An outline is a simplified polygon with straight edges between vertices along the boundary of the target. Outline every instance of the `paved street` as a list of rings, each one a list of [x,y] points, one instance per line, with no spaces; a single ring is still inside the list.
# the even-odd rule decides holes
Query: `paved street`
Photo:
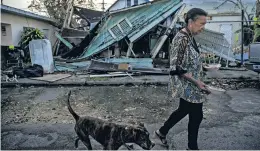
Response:
[[[17,104],[12,104],[12,101],[8,103],[2,104],[2,132],[1,145],[2,149],[48,149],[50,150],[67,149],[74,150],[74,140],[76,135],[73,129],[74,123],[73,119],[65,107],[64,103],[57,102],[65,93],[70,88],[55,88],[57,95],[49,96],[45,101],[43,95],[53,92],[54,88],[44,88],[45,91],[39,91],[43,89],[35,88],[27,88],[26,93],[31,91],[36,95],[32,97],[30,93],[17,95],[20,99],[39,100],[37,101],[21,101]],[[259,89],[247,89],[230,90],[225,93],[215,93],[209,96],[209,101],[205,103],[204,114],[205,119],[203,120],[199,134],[199,145],[200,149],[260,149],[260,93]],[[134,88],[128,87],[121,87],[122,92],[118,89],[108,92],[110,95],[107,102],[101,101],[103,97],[97,96],[92,101],[92,109],[94,104],[96,109],[90,110],[89,104],[83,107],[80,101],[72,104],[74,108],[81,115],[87,115],[103,117],[103,113],[97,114],[99,110],[104,112],[118,122],[123,121],[127,123],[133,119],[140,122],[145,122],[146,126],[151,133],[161,125],[164,120],[168,117],[171,111],[177,107],[178,103],[167,100],[166,91],[166,87],[139,87]],[[168,140],[171,144],[170,149],[178,149],[182,150],[187,148],[187,129],[188,117],[185,117],[182,121],[175,126],[170,132],[168,136]],[[105,93],[101,91],[110,91],[105,87],[93,88],[83,97],[89,99],[89,95],[93,95],[99,93]],[[2,90],[2,100],[5,100],[7,95],[25,91],[17,88],[10,91]],[[134,97],[139,98],[143,96],[139,103],[135,104],[132,116],[126,115],[131,112],[129,106],[133,106],[133,102],[138,101]],[[122,103],[124,96],[117,98],[121,95],[114,94],[115,92],[122,93],[123,91],[128,92],[125,97],[132,99]],[[18,120],[20,114],[19,110],[25,110],[26,106],[30,108],[23,117]],[[152,140],[156,142],[156,146],[152,149],[164,149],[152,135]],[[86,88],[76,88],[72,88],[75,93],[86,92]],[[103,149],[99,144],[92,140],[93,149]],[[52,104],[58,104],[64,107],[57,106],[55,110]],[[79,149],[85,149],[81,142]],[[76,100],[77,95],[75,94],[72,101]],[[118,106],[121,106],[121,110],[117,111]],[[16,111],[10,110],[11,106]],[[9,100],[17,100],[15,97]],[[157,100],[157,106],[153,103]],[[153,109],[157,109],[156,112],[152,112]],[[138,114],[144,114],[143,118]],[[134,149],[140,149],[137,145]],[[12,115],[12,111],[17,113]],[[29,116],[37,116],[33,118]],[[48,110],[49,105],[51,109]],[[34,109],[38,107],[38,110]],[[160,111],[160,114],[156,114]],[[125,149],[123,146],[121,149]]]

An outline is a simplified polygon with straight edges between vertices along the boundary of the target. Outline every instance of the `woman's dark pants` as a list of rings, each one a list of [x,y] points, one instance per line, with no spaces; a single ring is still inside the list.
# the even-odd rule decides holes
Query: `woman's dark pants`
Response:
[[[197,140],[198,136],[198,132],[200,124],[203,118],[203,113],[202,109],[203,103],[191,103],[181,98],[180,101],[178,109],[173,112],[168,119],[164,124],[159,130],[164,136],[166,136],[170,129],[177,123],[182,119],[188,114],[189,114],[188,133],[188,145],[189,149],[198,149]]]

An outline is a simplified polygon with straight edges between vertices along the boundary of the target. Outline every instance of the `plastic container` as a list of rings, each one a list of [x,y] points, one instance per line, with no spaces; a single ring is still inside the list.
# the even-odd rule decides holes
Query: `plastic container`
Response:
[[[46,39],[42,39],[38,40],[34,40],[30,41],[29,46],[30,53],[32,66],[34,64],[42,65],[41,66],[43,67],[44,71],[44,73],[53,73],[54,71],[54,64],[52,52],[52,49],[50,41]]]

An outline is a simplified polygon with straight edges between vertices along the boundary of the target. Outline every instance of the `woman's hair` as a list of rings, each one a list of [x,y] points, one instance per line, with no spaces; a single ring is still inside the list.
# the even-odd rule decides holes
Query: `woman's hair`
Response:
[[[189,19],[192,19],[194,22],[198,17],[199,16],[207,16],[208,15],[207,12],[199,8],[193,8],[189,10],[185,15],[185,23],[188,24]]]

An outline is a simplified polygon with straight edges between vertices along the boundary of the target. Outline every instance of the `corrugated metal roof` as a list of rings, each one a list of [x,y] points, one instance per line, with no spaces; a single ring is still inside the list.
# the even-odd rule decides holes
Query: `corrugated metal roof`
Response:
[[[126,36],[133,42],[135,41],[146,33],[158,24],[177,11],[182,5],[182,0],[161,0],[152,3],[143,7],[139,7],[125,11],[111,14],[110,16],[99,32],[99,33],[93,40],[87,48],[85,48],[85,52],[83,54],[79,59],[86,58],[101,52],[102,51],[114,43],[121,40]],[[127,22],[131,29],[122,29],[120,25],[117,25],[122,22]]]
[[[223,33],[216,32],[208,29],[205,29],[202,33],[196,36],[195,37],[197,44],[198,42],[200,46],[202,51],[204,52],[213,53],[222,58],[226,59],[230,61],[235,61],[235,57],[233,52],[231,48],[231,44],[229,44]]]
[[[52,19],[45,16],[40,15],[36,14],[26,11],[12,7],[5,5],[1,5],[1,12],[4,12],[13,14],[26,17],[35,19],[44,21],[52,23],[54,23],[56,22]]]
[[[74,13],[83,18],[88,20],[91,23],[98,22],[101,18],[103,14],[103,12],[101,11],[94,10],[80,7],[74,6]]]
[[[120,64],[123,63],[129,64],[134,68],[153,68],[153,60],[150,58],[102,58],[104,59],[99,59],[100,61],[104,61],[108,63]]]

